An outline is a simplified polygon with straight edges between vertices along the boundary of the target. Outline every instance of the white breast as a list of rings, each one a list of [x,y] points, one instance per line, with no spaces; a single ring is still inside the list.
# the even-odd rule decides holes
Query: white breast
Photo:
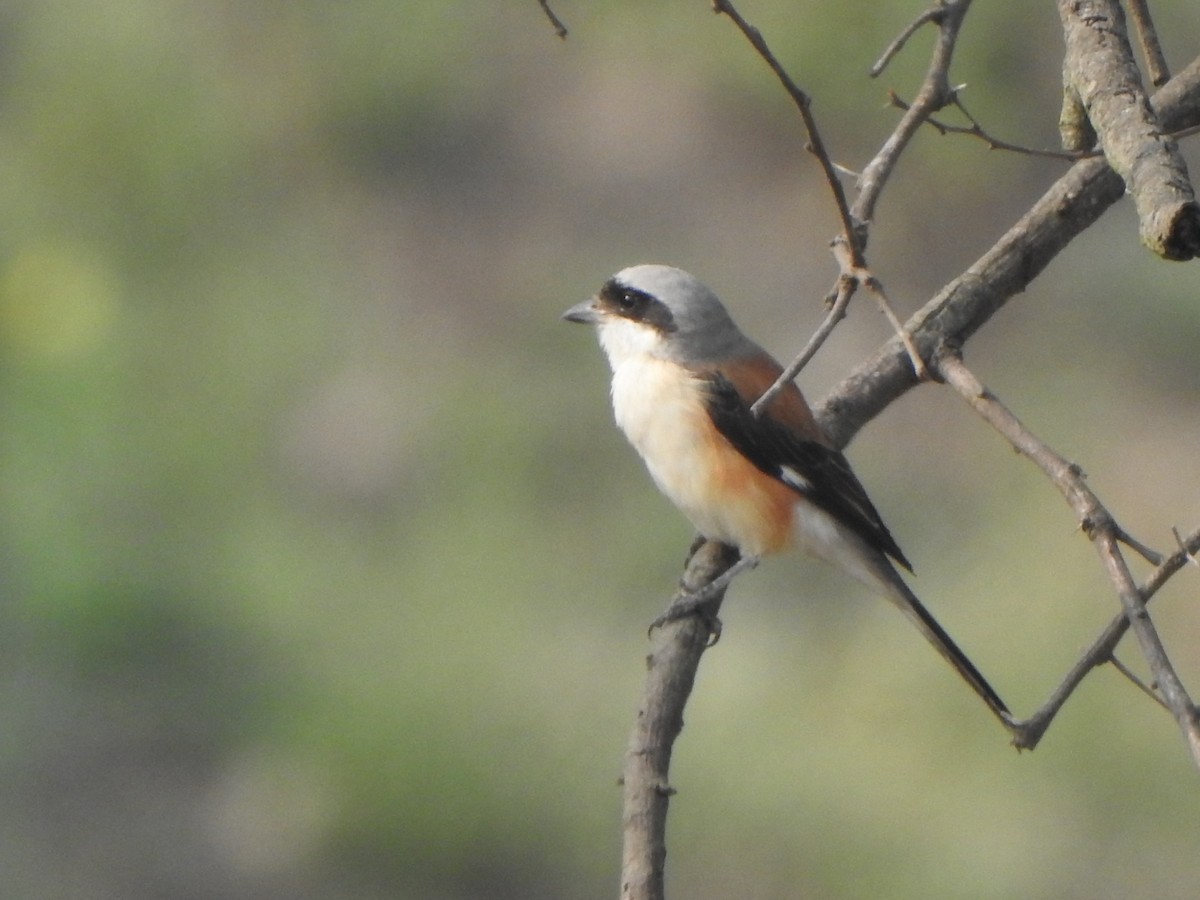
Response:
[[[700,505],[695,493],[703,487],[696,476],[701,470],[699,455],[704,452],[703,410],[697,405],[691,376],[682,368],[661,358],[662,338],[654,329],[623,319],[605,322],[599,329],[600,342],[613,371],[611,390],[615,421],[642,457],[657,486],[704,532],[704,527],[695,519]]]
[[[773,517],[763,513],[774,506],[752,464],[746,461],[730,466],[731,447],[717,434],[701,401],[700,385],[685,368],[661,358],[661,337],[649,327],[619,319],[600,327],[600,341],[613,369],[612,398],[616,422],[643,459],[656,485],[706,537],[728,543],[757,555],[781,548]]]
[[[646,357],[627,361],[615,369],[612,384],[612,399],[616,422],[642,457],[659,488],[689,515],[696,504],[690,495],[702,487],[697,481],[702,455],[705,451],[707,426],[702,408],[697,405],[693,380],[677,365]]]
[[[706,537],[739,545],[744,539],[741,530],[726,520],[731,510],[728,505],[714,504],[712,428],[705,411],[699,403],[695,379],[680,366],[644,353],[624,353],[625,347],[613,347],[614,341],[603,339],[609,329],[602,329],[602,341],[613,365],[612,400],[616,422],[640,455],[656,485]]]

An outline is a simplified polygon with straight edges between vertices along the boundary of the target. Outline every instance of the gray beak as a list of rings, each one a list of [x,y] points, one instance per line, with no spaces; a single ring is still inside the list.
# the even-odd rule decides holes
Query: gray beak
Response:
[[[599,324],[603,318],[594,305],[594,297],[575,305],[562,314],[562,318],[567,321],[585,324]]]

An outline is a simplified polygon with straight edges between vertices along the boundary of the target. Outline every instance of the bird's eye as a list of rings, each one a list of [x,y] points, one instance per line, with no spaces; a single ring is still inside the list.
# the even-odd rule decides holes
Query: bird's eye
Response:
[[[640,320],[656,302],[654,297],[636,286],[623,284],[612,278],[603,287],[599,293],[603,306],[611,313],[633,320]]]

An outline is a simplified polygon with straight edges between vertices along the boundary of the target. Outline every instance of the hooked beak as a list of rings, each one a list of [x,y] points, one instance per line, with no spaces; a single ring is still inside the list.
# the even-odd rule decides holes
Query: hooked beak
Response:
[[[602,320],[602,315],[595,306],[595,298],[591,298],[573,306],[562,314],[562,318],[567,321],[585,324],[599,324]]]

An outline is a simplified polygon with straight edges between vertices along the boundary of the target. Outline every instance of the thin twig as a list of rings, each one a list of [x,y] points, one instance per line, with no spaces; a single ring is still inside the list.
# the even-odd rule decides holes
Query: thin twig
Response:
[[[884,53],[877,65],[880,70],[918,28],[931,21],[938,26],[938,36],[932,57],[916,99],[875,156],[864,169],[858,181],[858,195],[850,211],[859,226],[864,247],[877,202],[902,153],[923,121],[943,106],[954,95],[949,86],[949,69],[961,25],[972,0],[937,0],[936,5],[909,24]],[[878,280],[872,277],[866,284],[891,322],[912,366],[914,376],[919,383],[927,377],[926,365],[912,335],[896,316]],[[855,268],[867,269],[864,263]]]
[[[1160,565],[1163,558],[1161,554],[1141,542],[1127,532],[1124,528],[1114,524],[1114,536],[1117,540],[1126,545],[1136,552],[1152,565]]]
[[[951,96],[948,74],[959,30],[972,0],[939,0],[936,17],[929,18],[938,24],[938,37],[925,78],[916,98],[885,143],[864,169],[859,182],[859,193],[851,211],[857,221],[867,223],[873,220],[876,203],[899,159],[900,155],[924,120],[945,105]]]
[[[873,78],[878,77],[890,62],[905,45],[910,37],[918,30],[929,22],[939,22],[943,11],[940,6],[935,6],[926,10],[906,26],[902,31],[885,49],[879,58],[872,66],[869,71],[869,76]]]
[[[826,148],[811,110],[811,99],[794,81],[771,51],[760,31],[745,19],[730,0],[713,0],[713,11],[729,17],[776,76],[798,109],[808,136],[807,149],[818,159],[835,202],[842,229],[841,233],[831,244],[840,264],[840,270],[835,299],[825,319],[800,353],[773,384],[751,407],[756,416],[796,375],[826,340],[834,327],[842,319],[859,283],[855,274],[865,271],[865,233],[860,222],[852,215],[839,175],[839,166],[833,162]],[[920,357],[914,357],[915,366]]]
[[[860,285],[866,287],[876,299],[878,305],[907,349],[916,377],[921,380],[928,378],[928,369],[909,333],[896,315],[879,280],[868,269],[856,269],[850,274],[843,273],[839,278],[834,296],[824,319],[802,350],[782,372],[772,384],[751,406],[751,414],[758,415],[793,380],[824,343],[834,328],[845,316],[850,301]],[[848,263],[842,265],[849,269]]]
[[[1109,658],[1109,663],[1129,681],[1150,699],[1165,710],[1170,711],[1168,707],[1152,686],[1148,685],[1117,657],[1114,655]]]
[[[1164,700],[1178,724],[1195,764],[1200,768],[1200,713],[1181,682],[1151,621],[1140,593],[1110,530],[1100,530],[1093,538],[1109,576],[1113,583],[1131,626]]]
[[[1193,550],[1189,549],[1188,543],[1180,534],[1177,527],[1173,526],[1171,530],[1180,551],[1184,553],[1186,562],[1196,567],[1200,567],[1200,561]]]
[[[1152,83],[1156,87],[1160,87],[1170,80],[1169,69],[1156,32],[1147,3],[1143,0],[1127,0],[1127,5],[1135,26]]]
[[[1067,245],[1125,196],[1125,185],[1102,158],[1088,158],[1075,163],[986,252],[940,290],[907,320],[906,326],[926,360],[946,341],[964,343],[1012,298],[1022,292]],[[892,339],[850,373],[813,409],[819,425],[837,447],[845,446],[862,426],[917,383],[906,350],[899,339]],[[1165,128],[1174,132],[1200,124],[1200,57],[1195,58],[1151,99]]]
[[[917,378],[922,381],[928,379],[929,375],[928,369],[911,335],[897,316],[879,280],[872,274],[865,270],[862,282],[875,299],[882,312],[892,326],[894,331],[905,347]]]
[[[909,354],[915,376],[922,381],[927,375],[926,366],[912,339],[895,314],[878,278],[868,268],[864,257],[869,216],[857,212],[862,193],[853,212],[849,207],[838,175],[840,168],[830,158],[818,131],[808,95],[798,87],[771,51],[758,29],[748,23],[730,0],[713,0],[713,10],[730,18],[772,70],[800,111],[809,139],[808,148],[819,160],[834,197],[843,231],[831,244],[840,269],[835,293],[837,298],[825,320],[800,353],[773,384],[753,405],[752,410],[757,414],[793,379],[830,334],[832,329],[845,315],[845,308],[860,283],[871,292]],[[942,26],[947,7],[939,0],[939,4],[917,18],[887,49],[877,65],[881,69],[919,27],[932,20]],[[954,38],[945,39],[945,31],[934,58],[941,61],[931,69],[943,87]],[[908,139],[897,142],[895,132],[885,147],[893,145],[889,158],[892,166]],[[954,36],[970,0],[957,0],[952,6],[959,7],[952,30]],[[885,176],[872,196],[877,197]],[[923,88],[923,95],[942,91],[931,92]],[[872,198],[866,209],[873,208]]]
[[[1008,142],[995,137],[986,131],[974,116],[969,113],[961,101],[958,88],[955,88],[951,103],[971,122],[970,126],[954,125],[932,116],[926,118],[925,123],[943,135],[950,134],[964,135],[974,137],[986,143],[990,149],[1008,151],[1025,155],[1073,161],[1092,155],[1099,155],[1096,151],[1079,152],[1053,149],[1036,149]],[[908,110],[911,106],[890,89],[888,94],[890,105],[903,110]]]
[[[754,403],[751,407],[752,414],[757,415],[782,391],[785,385],[793,380],[799,372],[818,351],[834,328],[845,316],[848,305],[857,287],[857,283],[854,279],[844,278],[839,280],[837,291],[821,324],[798,355],[784,370],[780,376]]]
[[[862,241],[857,232],[837,170],[826,149],[811,109],[811,98],[793,80],[769,48],[759,30],[745,19],[730,0],[713,0],[712,7],[715,13],[727,15],[735,24],[776,76],[795,104],[801,116],[808,138],[808,147],[821,166],[834,198],[842,228],[843,237],[847,242],[856,265],[862,265]]]
[[[1020,749],[1034,749],[1061,708],[1090,671],[1110,661],[1117,645],[1129,628],[1129,621],[1124,613],[1118,613],[1099,635],[1053,691],[1045,703],[1029,717],[1015,724],[1013,745]],[[1181,540],[1181,549],[1164,559],[1138,589],[1147,604],[1167,581],[1185,565],[1190,555],[1200,549],[1200,529]]]
[[[1148,599],[1172,576],[1186,564],[1196,564],[1196,554],[1200,552],[1200,528],[1183,537],[1174,526],[1172,531],[1178,542],[1178,549],[1162,561],[1150,575],[1142,587],[1142,592]]]
[[[568,35],[568,30],[562,21],[549,6],[549,0],[537,0],[545,15],[552,25],[557,36],[561,39],[565,40]]]
[[[1091,540],[1112,583],[1165,701],[1178,723],[1195,763],[1200,767],[1200,715],[1183,686],[1147,613],[1143,594],[1134,581],[1120,550],[1116,526],[1112,516],[1086,484],[1079,468],[1067,461],[1025,427],[1001,402],[984,387],[956,354],[947,351],[939,354],[936,365],[940,374],[975,410],[1019,451],[1037,465],[1059,490],[1077,515],[1083,529]]]

